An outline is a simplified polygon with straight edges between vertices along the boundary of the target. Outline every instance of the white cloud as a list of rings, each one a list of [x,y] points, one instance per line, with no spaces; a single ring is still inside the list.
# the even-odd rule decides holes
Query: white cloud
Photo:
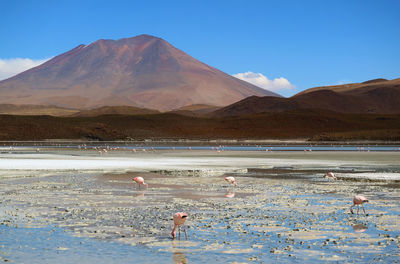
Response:
[[[352,82],[350,81],[345,79],[343,80],[338,81],[335,85],[339,85],[348,84]]]
[[[39,65],[45,62],[51,58],[44,59],[34,60],[27,58],[13,58],[11,59],[0,59],[0,80],[6,79],[24,71]]]
[[[249,72],[233,74],[233,76],[239,79],[243,80],[261,88],[269,90],[275,92],[292,89],[296,87],[290,83],[287,79],[282,77],[273,79],[273,80],[268,79],[266,76],[260,73],[254,73],[249,71]]]

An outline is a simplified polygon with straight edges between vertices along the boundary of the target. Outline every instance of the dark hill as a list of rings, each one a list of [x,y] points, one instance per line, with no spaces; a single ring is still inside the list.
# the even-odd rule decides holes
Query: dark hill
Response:
[[[358,84],[350,84],[339,86],[325,87],[321,87],[309,89],[289,98],[280,98],[267,96],[263,97],[252,96],[228,106],[222,108],[212,113],[212,116],[220,117],[248,115],[259,113],[272,112],[279,112],[291,110],[308,109],[322,109],[344,113],[365,113],[388,114],[400,114],[400,79],[386,81],[382,79],[378,81],[376,80]]]
[[[400,115],[352,114],[344,114],[323,110],[304,110],[257,114],[246,116],[222,118],[205,118],[191,117],[173,114],[133,115],[105,115],[94,117],[62,117],[40,116],[20,116],[0,115],[0,140],[29,140],[62,139],[111,140],[173,139],[285,139],[306,138],[320,140],[352,139],[387,140],[400,140]]]

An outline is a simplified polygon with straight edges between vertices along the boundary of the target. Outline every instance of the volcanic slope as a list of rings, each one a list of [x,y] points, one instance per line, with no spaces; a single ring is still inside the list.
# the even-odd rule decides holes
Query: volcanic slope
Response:
[[[87,45],[81,45],[48,61],[43,64],[0,82],[0,104],[33,105],[50,105],[78,109],[87,109],[105,106],[131,106],[166,111],[176,109],[187,105],[202,104],[221,106],[228,105],[252,95],[261,96],[279,96],[278,94],[265,90],[238,79],[197,60],[160,38],[147,35],[140,35],[135,37],[116,40],[99,40]]]

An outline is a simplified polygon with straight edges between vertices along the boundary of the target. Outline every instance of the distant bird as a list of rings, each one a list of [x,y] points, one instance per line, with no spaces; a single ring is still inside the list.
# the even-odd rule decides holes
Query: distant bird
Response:
[[[333,181],[337,181],[337,177],[335,177],[333,172],[330,172],[326,173],[325,177],[331,178],[335,180]]]
[[[362,195],[357,195],[355,197],[354,195],[353,201],[353,205],[350,207],[350,211],[353,215],[354,214],[353,209],[353,207],[357,205],[357,215],[359,212],[359,205],[362,205],[362,207],[365,215],[366,213],[363,205],[365,202],[369,202],[369,200],[365,197]]]
[[[146,187],[147,188],[148,188],[148,184],[143,181],[145,180],[141,177],[137,177],[133,178],[133,182],[134,180],[138,185],[140,190],[140,185],[145,185]]]
[[[175,231],[178,226],[179,235],[180,237],[180,227],[183,226],[184,228],[184,232],[186,237],[187,237],[186,228],[184,224],[188,216],[187,213],[183,212],[178,212],[173,215],[174,226],[171,234],[174,239],[176,236],[176,235]]]
[[[226,179],[224,180],[232,184],[236,187],[237,185],[237,183],[234,177],[230,176],[228,177],[223,178]]]

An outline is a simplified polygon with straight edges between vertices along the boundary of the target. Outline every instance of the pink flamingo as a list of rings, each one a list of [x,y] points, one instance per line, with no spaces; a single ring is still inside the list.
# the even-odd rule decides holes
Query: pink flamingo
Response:
[[[237,185],[237,183],[234,177],[230,176],[228,177],[223,178],[226,179],[224,180],[232,184],[236,187]]]
[[[176,235],[175,231],[178,226],[179,235],[180,237],[180,227],[183,226],[184,228],[184,233],[187,238],[186,227],[184,224],[188,215],[184,212],[178,212],[173,215],[174,227],[171,233],[172,237],[175,238],[176,236]]]
[[[140,190],[140,185],[145,185],[146,187],[147,188],[148,188],[148,184],[143,181],[145,180],[141,177],[137,177],[133,178],[133,182],[134,180],[138,185]]]
[[[365,197],[362,195],[358,195],[354,196],[353,200],[353,204],[350,208],[350,212],[353,214],[354,214],[353,209],[353,207],[357,205],[357,215],[359,212],[359,205],[361,204],[365,215],[366,213],[363,205],[365,202],[369,202],[369,200]]]
[[[333,172],[330,172],[326,173],[325,177],[331,178],[335,180],[333,181],[337,181],[337,177],[335,177]]]

